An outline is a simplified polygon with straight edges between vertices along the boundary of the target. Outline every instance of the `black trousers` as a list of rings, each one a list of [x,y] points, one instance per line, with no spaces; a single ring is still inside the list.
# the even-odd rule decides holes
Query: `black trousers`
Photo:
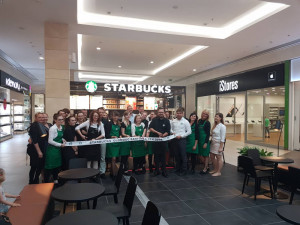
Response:
[[[167,171],[166,170],[166,155],[167,147],[167,142],[153,142],[153,146],[152,144],[154,155],[154,159],[156,171],[159,171],[160,164],[163,172]]]
[[[42,166],[31,166],[29,173],[29,184],[38,184],[39,182],[39,177],[43,168]]]
[[[140,156],[142,157],[135,157],[133,158],[134,170],[140,169],[144,167],[145,161],[145,156]]]
[[[187,169],[187,162],[186,145],[186,139],[184,138],[180,138],[182,139],[173,139],[172,147],[174,148],[176,164],[176,170],[179,171],[186,171]]]
[[[188,153],[188,157],[192,158],[191,159],[191,169],[194,170],[195,170],[196,163],[196,159],[197,155],[198,154]]]
[[[50,179],[51,174],[53,178],[53,180],[58,180],[58,173],[60,172],[61,168],[59,167],[51,169],[45,169],[44,176],[45,183],[49,183]]]
[[[125,156],[121,156],[121,162],[124,166],[124,171],[128,171],[129,168],[128,163],[128,157],[130,156],[127,155]]]

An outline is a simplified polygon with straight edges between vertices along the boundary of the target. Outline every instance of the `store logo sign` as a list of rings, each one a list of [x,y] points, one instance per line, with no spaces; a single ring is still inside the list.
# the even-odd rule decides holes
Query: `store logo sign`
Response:
[[[19,91],[21,90],[21,84],[19,82],[11,80],[10,78],[6,78],[6,86],[8,86]]]
[[[126,92],[149,93],[171,93],[171,86],[150,85],[141,85],[127,84],[129,85],[123,84],[111,84],[107,83],[109,84],[104,84],[104,91]]]
[[[92,81],[87,81],[85,85],[86,90],[91,93],[95,92],[97,90],[97,86],[96,82]]]
[[[269,83],[271,81],[276,81],[276,71],[272,71],[274,72],[269,72],[268,75],[268,79]]]
[[[219,80],[219,92],[223,92],[237,90],[238,88],[238,81],[236,81],[226,82],[225,80],[221,80],[220,82]]]

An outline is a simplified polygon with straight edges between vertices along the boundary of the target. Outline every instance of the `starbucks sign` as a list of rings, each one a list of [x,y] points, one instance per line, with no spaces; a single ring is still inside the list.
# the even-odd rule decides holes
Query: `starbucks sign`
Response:
[[[92,93],[96,91],[97,90],[97,86],[96,82],[92,81],[87,81],[85,85],[85,87],[87,91]]]

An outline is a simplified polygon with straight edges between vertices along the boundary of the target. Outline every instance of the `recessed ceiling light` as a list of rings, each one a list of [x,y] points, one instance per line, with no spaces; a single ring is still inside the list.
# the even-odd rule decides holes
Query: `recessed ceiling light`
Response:
[[[153,62],[155,61],[150,61],[151,64],[155,63]]]
[[[264,91],[269,91],[265,89]]]
[[[39,59],[43,61],[44,59],[44,57],[40,56]]]
[[[99,47],[95,48],[99,51],[102,49]]]
[[[193,68],[193,72],[196,72],[198,70],[194,69]]]
[[[122,68],[121,64],[120,66],[119,64],[118,68]]]
[[[277,95],[277,93],[273,93],[276,95]]]
[[[271,93],[266,93],[268,95]]]

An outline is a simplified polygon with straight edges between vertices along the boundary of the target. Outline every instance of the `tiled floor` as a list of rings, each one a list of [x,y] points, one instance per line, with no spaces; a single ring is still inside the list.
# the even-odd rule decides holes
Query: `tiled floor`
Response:
[[[249,181],[249,186],[246,187],[246,194],[241,195],[243,175],[237,171],[235,166],[237,154],[235,150],[245,144],[233,141],[228,141],[226,147],[226,162],[221,177],[213,177],[210,175],[202,175],[198,174],[181,177],[176,175],[171,169],[169,172],[169,177],[165,178],[161,176],[155,177],[147,172],[145,175],[136,176],[140,188],[147,198],[154,202],[160,210],[166,222],[165,224],[175,225],[228,224],[232,225],[236,224],[240,225],[247,224],[286,224],[275,213],[276,208],[282,204],[287,204],[287,200],[282,201],[269,199],[263,195],[259,195],[256,201],[253,200],[253,183]],[[19,135],[10,140],[0,144],[0,167],[3,167],[7,172],[7,180],[4,184],[6,191],[14,193],[18,193],[28,181],[28,176],[29,166],[26,166],[26,147],[27,135]],[[130,220],[130,224],[136,225],[141,223],[145,208],[140,200],[136,196]],[[113,197],[101,197],[98,201],[98,208],[104,208],[108,204],[113,204]],[[123,179],[119,196],[119,202],[123,201],[126,188],[127,182]],[[107,185],[113,182],[108,178],[101,181],[103,185]],[[300,204],[300,197],[296,195],[295,200],[295,204]],[[263,181],[263,187],[267,187],[267,183]],[[74,210],[71,205],[68,210]],[[82,208],[86,207],[84,203]]]

